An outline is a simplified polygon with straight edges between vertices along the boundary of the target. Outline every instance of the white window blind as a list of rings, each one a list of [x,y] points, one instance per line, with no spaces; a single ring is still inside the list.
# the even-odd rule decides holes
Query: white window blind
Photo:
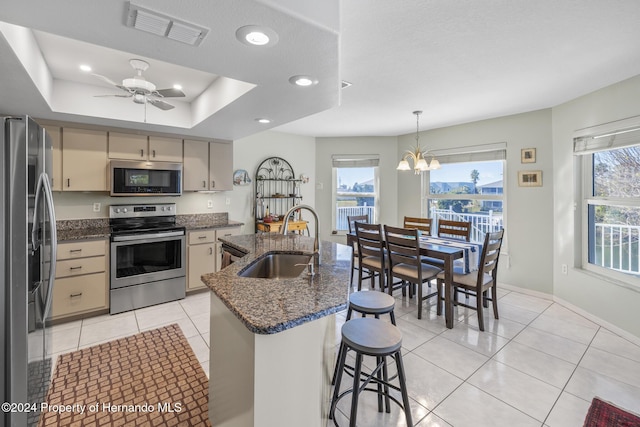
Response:
[[[500,143],[487,144],[463,147],[459,147],[454,149],[440,150],[429,151],[439,160],[440,164],[451,163],[476,162],[483,161],[502,160],[506,159],[506,143]]]
[[[348,155],[343,154],[339,155],[332,155],[332,163],[333,167],[342,168],[372,167],[376,167],[379,166],[379,155],[375,154],[354,154]]]
[[[574,154],[579,155],[590,154],[601,151],[640,145],[640,116],[630,118],[584,129],[574,132]]]

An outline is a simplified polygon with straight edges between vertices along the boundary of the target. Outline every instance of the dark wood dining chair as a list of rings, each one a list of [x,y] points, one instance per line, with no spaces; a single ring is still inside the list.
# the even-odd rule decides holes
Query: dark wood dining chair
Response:
[[[438,237],[445,237],[463,239],[469,242],[471,235],[471,222],[467,221],[456,221],[440,219],[438,222]]]
[[[358,291],[361,290],[363,279],[371,278],[371,289],[375,289],[375,280],[376,274],[379,278],[380,286],[381,291],[385,289],[385,278],[387,271],[387,266],[385,254],[385,245],[382,227],[380,224],[371,224],[359,222],[355,222],[356,235],[358,252]],[[363,271],[369,272],[368,276],[363,277]]]
[[[422,305],[423,301],[435,296],[438,302],[437,306],[438,314],[441,314],[440,297],[440,287],[436,286],[436,290],[423,296],[423,283],[427,283],[436,278],[443,270],[435,266],[423,263],[420,253],[419,238],[418,230],[412,229],[393,227],[385,225],[385,238],[389,260],[388,265],[388,291],[391,295],[394,289],[401,288],[404,296],[408,284],[410,298],[414,293],[413,288],[417,286],[418,318],[422,319]],[[393,282],[393,277],[401,279],[397,286]]]
[[[467,274],[459,274],[454,269],[452,284],[454,288],[453,297],[453,304],[458,305],[477,310],[479,327],[480,331],[484,331],[483,307],[488,307],[488,301],[492,301],[495,320],[499,318],[498,314],[497,297],[497,270],[501,246],[503,239],[504,229],[498,231],[486,234],[478,270]],[[476,300],[476,307],[471,305],[457,301],[457,292],[466,294],[466,296],[475,296]],[[444,286],[444,273],[439,273],[437,279],[437,287],[441,293],[440,288]],[[491,289],[491,296],[486,295],[489,289]]]
[[[359,269],[358,265],[358,255],[357,240],[354,239],[352,242],[351,268],[351,275],[350,284],[354,283],[353,282],[355,271]],[[355,234],[355,222],[369,223],[368,215],[356,215],[354,216],[347,216],[349,232],[351,234]]]
[[[403,227],[409,229],[415,229],[419,230],[425,234],[431,235],[431,231],[432,219],[430,218],[411,217],[405,216],[404,219],[404,223]]]

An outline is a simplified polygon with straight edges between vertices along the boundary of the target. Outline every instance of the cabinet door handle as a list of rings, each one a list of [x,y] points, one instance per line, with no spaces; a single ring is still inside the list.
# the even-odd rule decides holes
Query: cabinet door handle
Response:
[[[198,236],[198,239],[206,239],[206,235],[201,235],[203,236]]]
[[[82,249],[72,249],[68,252],[73,253],[78,253],[82,252]]]
[[[156,150],[152,150],[152,157],[155,158],[156,156]]]
[[[212,188],[215,187],[215,180],[212,180]]]
[[[82,292],[78,292],[80,293],[70,294],[70,296],[71,298],[78,297],[82,296]]]
[[[78,270],[82,269],[82,266],[78,266],[74,267],[70,267],[71,272],[72,271],[74,270]]]
[[[140,153],[141,157],[144,157],[144,150],[142,149],[140,149]]]
[[[203,181],[203,183],[202,187],[205,188],[206,188],[206,181]]]
[[[67,187],[70,187],[70,180],[68,177],[67,182]]]
[[[212,255],[213,253],[213,249],[211,246],[209,249],[209,254]]]

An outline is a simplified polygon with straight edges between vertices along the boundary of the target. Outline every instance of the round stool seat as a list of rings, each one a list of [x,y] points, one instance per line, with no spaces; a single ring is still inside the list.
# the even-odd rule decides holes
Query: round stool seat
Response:
[[[392,354],[396,352],[401,348],[402,340],[402,335],[399,329],[395,326],[379,319],[371,318],[357,318],[349,321],[344,324],[341,331],[343,343],[358,352],[373,356],[383,356]]]
[[[358,312],[368,314],[383,314],[393,311],[395,304],[395,299],[386,293],[375,291],[361,291],[352,293],[349,297],[349,304],[352,309]]]

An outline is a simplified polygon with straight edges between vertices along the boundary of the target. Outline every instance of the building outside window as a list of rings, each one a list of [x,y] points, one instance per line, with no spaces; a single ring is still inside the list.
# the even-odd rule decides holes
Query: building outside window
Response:
[[[582,179],[581,196],[582,209],[578,210],[584,231],[582,262],[583,268],[608,275],[621,273],[620,279],[639,284],[640,270],[640,129],[631,118],[627,120],[590,129],[591,135],[574,138],[574,152],[576,156],[578,172]],[[611,130],[611,126],[620,126],[617,130]]]
[[[378,155],[333,155],[333,216],[332,221],[333,229],[339,234],[343,234],[349,231],[347,216],[367,215],[371,223],[377,222],[378,217],[379,195],[378,169],[379,159]]]
[[[443,168],[430,171],[423,177],[423,215],[433,219],[433,229],[437,231],[437,224],[440,219],[472,222],[471,240],[475,242],[483,242],[486,233],[497,230],[504,227],[505,198],[503,177],[504,173],[506,148],[505,144],[493,144],[488,146],[474,147],[472,152],[459,152],[436,155]]]

